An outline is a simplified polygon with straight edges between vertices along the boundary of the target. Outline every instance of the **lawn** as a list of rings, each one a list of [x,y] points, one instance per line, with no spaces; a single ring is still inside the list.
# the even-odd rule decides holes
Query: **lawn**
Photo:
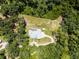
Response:
[[[37,28],[40,28],[41,30],[44,31],[44,33],[53,37],[52,32],[56,32],[59,29],[61,21],[62,19],[60,15],[57,19],[54,20],[51,20],[51,19],[37,18],[38,17],[28,16],[28,15],[20,15],[20,16],[23,16],[25,20],[27,21],[26,31],[28,31],[29,29],[33,27],[37,27]],[[55,53],[55,48],[54,48],[55,46],[52,46],[56,44],[53,44],[51,45],[50,43],[49,45],[46,46],[39,46],[39,47],[36,47],[36,46],[29,46],[30,54],[31,56],[30,56],[30,59],[55,59],[51,57],[54,57],[54,54],[57,54],[57,53]],[[50,39],[49,38],[42,38],[42,39],[34,40],[40,44],[40,43],[46,43],[50,41]],[[32,39],[31,38],[29,38],[29,42],[32,42]],[[43,28],[45,29],[43,30]],[[56,57],[55,58],[56,58]]]
[[[59,29],[61,21],[62,21],[62,17],[60,16],[54,20],[42,18],[35,17],[27,15],[24,15],[20,14],[19,17],[24,17],[25,20],[27,24],[26,29],[27,33],[29,29],[35,27],[40,28],[44,33],[53,37],[52,33],[57,31]],[[44,43],[48,41],[49,43],[50,39],[49,38],[46,38],[42,39],[36,41],[39,43]],[[43,29],[44,27],[44,31]],[[31,40],[30,39],[30,41],[31,41]]]
[[[25,15],[19,15],[21,16],[25,17],[23,18],[27,21],[27,25],[29,26],[26,27],[28,31],[31,27],[37,27],[41,29],[45,28],[45,30],[44,30],[46,34],[47,34],[51,35],[52,33],[52,31],[57,31],[60,26],[61,20],[62,22],[62,17],[60,16],[54,20],[42,18],[39,18],[31,16]]]

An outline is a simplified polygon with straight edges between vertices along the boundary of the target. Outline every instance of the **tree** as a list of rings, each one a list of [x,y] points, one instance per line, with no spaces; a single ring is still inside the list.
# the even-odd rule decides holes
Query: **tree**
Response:
[[[1,8],[1,12],[2,12],[4,16],[8,17],[8,14],[10,16],[17,15],[23,11],[24,9],[24,4],[20,2],[16,3],[18,2],[13,2],[15,3],[5,4],[4,3],[1,7],[3,8]]]
[[[72,59],[78,59],[78,58],[77,54],[78,56],[79,54],[77,53],[79,48],[78,43],[79,45],[78,41],[78,37],[79,33],[78,34],[79,27],[78,29],[79,25],[79,21],[78,18],[79,18],[77,13],[75,12],[77,11],[72,10],[71,12],[67,12],[66,15],[67,13],[69,14],[65,16],[67,17],[64,16],[64,24],[63,25],[65,26],[62,27],[64,31],[67,32],[69,37],[68,42],[69,53],[70,53]],[[74,11],[75,13],[73,13]],[[64,29],[65,29],[66,30],[64,30]],[[76,33],[76,31],[77,31],[77,32]],[[73,58],[73,56],[74,56],[74,57]]]

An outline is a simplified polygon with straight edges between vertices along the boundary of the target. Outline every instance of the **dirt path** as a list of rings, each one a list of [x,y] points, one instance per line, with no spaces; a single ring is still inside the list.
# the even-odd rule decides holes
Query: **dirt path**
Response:
[[[48,35],[46,35],[44,36],[51,39],[51,42],[48,42],[43,44],[39,44],[33,40],[29,45],[32,46],[34,45],[38,47],[41,46],[45,46],[51,43],[55,43],[55,39],[52,37]]]

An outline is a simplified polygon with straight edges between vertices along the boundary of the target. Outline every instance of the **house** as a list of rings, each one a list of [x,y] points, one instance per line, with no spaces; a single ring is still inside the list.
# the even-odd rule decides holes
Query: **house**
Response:
[[[31,28],[28,32],[29,37],[33,39],[40,39],[45,37],[45,33],[44,32],[43,33],[41,29],[37,28]]]

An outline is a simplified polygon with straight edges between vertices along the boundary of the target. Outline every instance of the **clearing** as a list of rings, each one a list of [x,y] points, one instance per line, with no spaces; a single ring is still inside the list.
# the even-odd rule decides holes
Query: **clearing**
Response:
[[[55,20],[51,20],[51,19],[45,19],[45,18],[37,18],[38,17],[28,16],[28,15],[20,15],[20,17],[24,17],[25,20],[27,25],[26,27],[26,31],[29,32],[32,28],[37,28],[40,29],[41,31],[38,32],[38,31],[34,32],[31,33],[31,36],[32,38],[29,39],[30,41],[29,43],[31,46],[35,45],[35,46],[44,46],[50,44],[50,43],[55,43],[55,39],[56,39],[54,35],[52,35],[52,33],[57,31],[61,25],[60,24],[62,20],[62,17],[60,16],[56,19]],[[35,37],[41,36],[42,38],[35,38]],[[44,35],[44,38],[43,35]],[[37,32],[37,33],[36,33]],[[33,38],[34,37],[34,38]]]

